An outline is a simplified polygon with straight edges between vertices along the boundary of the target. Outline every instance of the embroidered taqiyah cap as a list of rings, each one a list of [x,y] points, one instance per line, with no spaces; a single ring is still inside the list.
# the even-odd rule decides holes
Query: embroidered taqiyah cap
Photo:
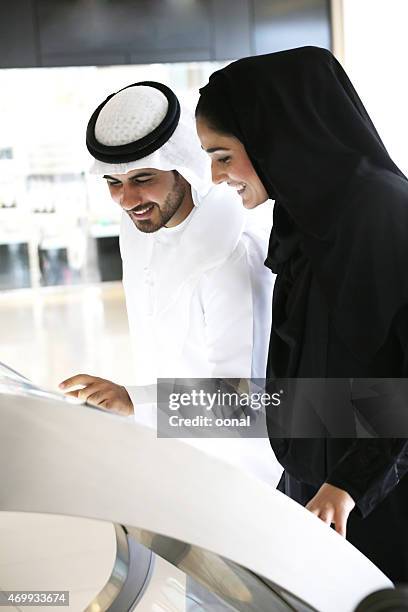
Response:
[[[108,97],[93,113],[88,124],[86,136],[86,145],[94,160],[91,173],[100,175],[123,174],[135,169],[152,168],[168,171],[177,170],[192,186],[200,194],[207,193],[211,186],[210,160],[202,149],[196,133],[193,115],[180,105],[178,98],[170,88],[163,84],[151,81],[143,81],[126,87]]]

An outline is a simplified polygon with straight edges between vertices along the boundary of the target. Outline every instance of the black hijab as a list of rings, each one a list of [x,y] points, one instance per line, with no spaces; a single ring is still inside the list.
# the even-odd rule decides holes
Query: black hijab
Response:
[[[408,299],[408,182],[389,156],[367,112],[343,69],[329,51],[312,46],[267,55],[242,59],[213,74],[207,86],[202,89],[197,113],[209,118],[206,108],[213,106],[215,117],[218,112],[211,100],[218,100],[222,108],[228,108],[230,116],[227,130],[241,140],[270,197],[275,200],[274,222],[266,264],[279,274],[285,269],[287,279],[295,274],[300,278],[291,308],[298,313],[297,322],[292,318],[300,333],[308,288],[314,276],[326,300],[337,332],[351,352],[361,361],[368,362],[385,341],[393,318]],[[282,304],[282,293],[288,289],[278,282],[275,289],[273,326],[278,325],[275,304]],[[309,263],[309,272],[302,263],[299,250]],[[294,376],[293,368],[286,368],[285,375]],[[288,277],[288,264],[292,268]]]

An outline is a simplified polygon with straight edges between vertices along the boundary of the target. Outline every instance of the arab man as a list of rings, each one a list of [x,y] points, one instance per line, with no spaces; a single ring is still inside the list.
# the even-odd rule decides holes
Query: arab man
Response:
[[[123,265],[123,282],[135,363],[135,374],[131,386],[122,386],[107,380],[86,374],[77,374],[59,385],[65,391],[74,386],[83,387],[70,393],[90,403],[123,415],[133,414],[142,420],[146,405],[152,406],[152,393],[159,378],[265,378],[267,346],[271,326],[270,311],[273,277],[264,264],[270,227],[261,228],[253,213],[243,210],[239,193],[242,184],[212,186],[209,160],[198,142],[192,116],[180,104],[175,94],[165,85],[151,81],[135,83],[109,96],[93,113],[88,124],[86,142],[94,161],[92,172],[104,178],[113,199],[123,210],[120,232],[120,248]],[[241,464],[257,463],[255,470],[270,482],[276,480],[280,470],[265,439],[256,440],[256,452],[247,440],[231,440],[227,442],[244,442],[239,451]]]

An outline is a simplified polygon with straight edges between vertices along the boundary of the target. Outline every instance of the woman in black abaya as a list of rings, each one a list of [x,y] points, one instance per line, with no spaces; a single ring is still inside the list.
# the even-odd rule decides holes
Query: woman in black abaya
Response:
[[[266,264],[277,274],[273,302],[273,314],[267,378],[400,378],[408,375],[408,182],[389,156],[348,77],[329,51],[312,47],[239,60],[212,75],[208,85],[202,89],[196,113],[198,132],[204,149],[211,155],[214,182],[227,182],[238,191],[246,208],[252,208],[269,198],[275,199],[274,222]],[[408,469],[408,443],[402,438],[274,438],[273,422],[268,425],[272,447],[285,469],[280,488],[342,534],[346,537],[395,581],[408,581],[408,478],[402,478]]]

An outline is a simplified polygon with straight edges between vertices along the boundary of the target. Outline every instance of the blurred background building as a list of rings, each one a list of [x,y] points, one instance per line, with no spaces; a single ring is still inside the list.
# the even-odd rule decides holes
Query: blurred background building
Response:
[[[0,289],[74,284],[117,280],[122,277],[118,247],[118,223],[120,212],[110,201],[104,182],[87,175],[90,162],[84,144],[86,124],[93,109],[109,94],[132,82],[149,79],[168,83],[193,109],[199,87],[206,83],[210,74],[227,60],[307,44],[314,44],[331,48],[330,5],[326,0],[140,0],[18,0],[1,11],[0,45],[0,129]]]

